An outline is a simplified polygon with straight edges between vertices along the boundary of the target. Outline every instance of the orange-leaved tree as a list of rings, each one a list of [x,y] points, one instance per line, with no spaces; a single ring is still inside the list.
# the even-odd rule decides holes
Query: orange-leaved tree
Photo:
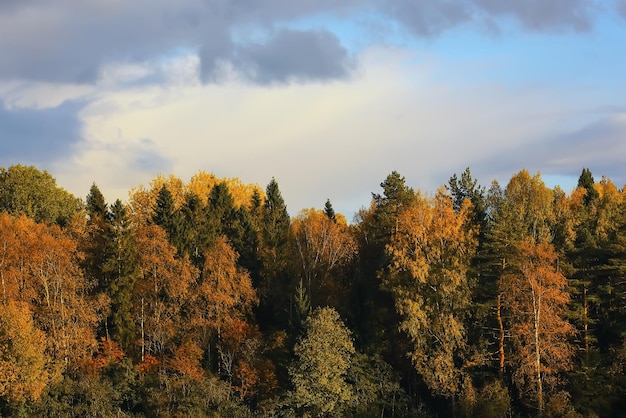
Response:
[[[546,387],[556,388],[561,373],[569,369],[572,364],[573,349],[568,339],[574,332],[573,326],[564,319],[570,295],[566,291],[566,278],[558,269],[558,256],[552,245],[544,241],[537,243],[530,237],[517,244],[518,258],[517,267],[503,277],[503,287],[504,300],[509,312],[510,330],[515,349],[513,355],[513,380],[521,393],[536,399],[536,406],[540,414],[544,411]]]

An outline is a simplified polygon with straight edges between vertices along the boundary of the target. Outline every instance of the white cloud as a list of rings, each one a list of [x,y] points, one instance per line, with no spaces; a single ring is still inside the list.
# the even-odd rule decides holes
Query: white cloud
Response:
[[[420,65],[411,51],[390,49],[371,49],[361,57],[363,73],[351,81],[268,87],[232,82],[220,85],[200,85],[192,75],[186,83],[177,82],[165,87],[148,86],[106,93],[81,112],[86,142],[81,144],[72,160],[59,163],[57,174],[60,183],[82,197],[94,179],[110,199],[125,197],[131,187],[146,184],[159,172],[172,173],[186,181],[198,170],[212,171],[219,176],[236,176],[244,181],[264,185],[273,177],[277,179],[292,215],[304,207],[321,207],[329,197],[337,209],[350,217],[360,206],[368,204],[370,195],[390,171],[397,170],[406,177],[409,185],[432,192],[455,172],[460,172],[468,165],[484,185],[496,177],[505,182],[511,174],[532,163],[533,153],[519,153],[520,149],[532,146],[570,120],[572,110],[554,97],[560,92],[547,88],[527,89],[490,85],[467,86],[452,80],[434,82],[438,63],[434,59]],[[194,74],[194,60],[188,57],[182,66],[184,74]]]

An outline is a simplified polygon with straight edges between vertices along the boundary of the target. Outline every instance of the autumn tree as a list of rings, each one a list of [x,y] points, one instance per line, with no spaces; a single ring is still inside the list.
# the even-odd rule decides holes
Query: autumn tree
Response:
[[[175,339],[179,330],[185,329],[183,321],[182,308],[187,298],[190,286],[194,279],[196,271],[185,258],[180,259],[176,257],[176,248],[168,241],[166,232],[160,227],[156,225],[138,226],[133,238],[133,244],[137,252],[137,276],[134,295],[133,310],[140,348],[141,360],[145,360],[147,354],[154,356],[162,361],[165,354],[174,349]]]
[[[213,371],[218,371],[232,383],[237,380],[242,391],[247,392],[256,382],[253,373],[252,359],[256,356],[255,350],[260,347],[258,335],[253,332],[254,328],[249,321],[253,309],[258,303],[257,295],[247,271],[237,264],[238,255],[228,242],[227,238],[222,236],[205,251],[203,270],[191,289],[186,308],[190,319],[189,328],[195,345],[202,351],[205,362]]]
[[[306,323],[306,335],[296,344],[294,351],[297,359],[290,370],[290,375],[294,389],[292,400],[298,411],[310,413],[317,416],[335,415],[348,406],[353,396],[351,388],[345,380],[355,351],[350,332],[343,323],[339,315],[333,308],[318,308],[312,313]]]
[[[292,239],[296,254],[295,270],[301,278],[306,292],[309,296],[314,307],[317,306],[330,305],[338,307],[347,294],[346,268],[356,255],[357,245],[353,235],[344,221],[340,220],[333,214],[332,219],[325,211],[310,209],[301,211],[299,215],[292,221]]]
[[[185,185],[181,179],[173,175],[167,177],[160,175],[151,181],[148,187],[142,185],[138,187],[131,189],[130,196],[129,206],[131,210],[133,221],[138,225],[145,224],[151,221],[154,214],[154,210],[157,205],[158,197],[164,187],[169,191],[172,200],[174,209],[180,208],[185,200]]]
[[[539,415],[545,410],[547,389],[557,389],[562,373],[571,367],[573,351],[568,339],[573,333],[574,329],[564,318],[570,297],[566,291],[566,279],[558,269],[558,256],[553,247],[544,241],[538,243],[530,237],[520,242],[517,247],[519,257],[516,268],[503,276],[504,300],[509,310],[511,336],[515,347],[513,358],[513,379],[524,399],[534,398]]]
[[[506,308],[503,303],[505,284],[504,278],[507,271],[515,266],[518,255],[518,244],[527,238],[531,238],[536,241],[549,240],[552,235],[554,196],[551,190],[546,187],[539,173],[532,177],[525,169],[512,177],[503,191],[496,182],[491,188],[487,198],[491,222],[487,234],[485,246],[484,272],[495,288],[493,306],[493,327],[496,331],[493,337],[496,341],[498,354],[497,359],[499,378],[503,377],[506,365],[506,338],[507,334],[505,312]]]
[[[16,405],[26,399],[35,400],[39,398],[49,379],[47,368],[48,359],[44,354],[46,347],[45,334],[35,326],[30,309],[26,303],[11,301],[5,304],[0,305],[0,413],[7,413],[6,408]]]
[[[46,334],[46,354],[51,359],[49,371],[52,379],[58,379],[61,373],[71,367],[75,367],[83,359],[91,355],[96,345],[94,330],[99,320],[98,311],[102,310],[105,301],[90,297],[89,284],[85,279],[80,269],[76,242],[71,239],[56,225],[37,224],[31,219],[22,216],[16,219],[6,214],[0,214],[0,241],[3,245],[1,281],[2,285],[3,300],[5,304],[12,301],[26,303],[30,308],[35,326]]]
[[[417,371],[432,392],[447,398],[459,396],[464,378],[463,363],[467,348],[464,318],[470,303],[470,290],[466,274],[477,245],[476,230],[471,224],[472,208],[470,201],[466,199],[457,213],[452,200],[441,188],[432,200],[418,194],[411,204],[398,214],[395,232],[387,248],[392,260],[388,273],[383,276],[385,285],[394,295],[396,308],[402,317],[401,329],[409,335],[412,345],[410,356]]]
[[[197,298],[194,302],[197,310],[193,316],[194,321],[201,321],[213,330],[219,335],[224,325],[235,318],[245,320],[257,302],[257,297],[248,273],[236,264],[238,255],[229,244],[226,238],[222,236],[205,252],[205,263],[202,274],[194,291]]]

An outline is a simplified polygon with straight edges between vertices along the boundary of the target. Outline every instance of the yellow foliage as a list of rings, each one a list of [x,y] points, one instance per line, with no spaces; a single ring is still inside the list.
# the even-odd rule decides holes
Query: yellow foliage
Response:
[[[202,170],[192,176],[189,183],[185,184],[181,179],[173,175],[165,176],[159,175],[151,181],[148,187],[141,185],[130,190],[130,204],[135,222],[143,225],[149,220],[156,203],[160,189],[164,186],[170,191],[176,209],[180,208],[183,204],[187,195],[192,194],[197,196],[203,204],[207,204],[209,194],[214,186],[221,182],[225,182],[233,199],[235,207],[250,206],[253,195],[256,191],[263,200],[265,194],[258,184],[245,184],[237,178],[218,178],[214,174]]]
[[[45,334],[34,326],[31,312],[25,303],[17,303],[12,301],[5,305],[0,305],[0,397],[11,403],[17,403],[27,398],[34,400],[39,398],[48,381],[48,375],[46,371],[47,360],[44,354],[46,345]]]
[[[390,270],[384,277],[385,283],[395,296],[397,310],[403,317],[401,327],[409,336],[414,346],[410,354],[417,371],[421,374],[425,382],[434,392],[447,397],[455,395],[461,390],[462,374],[457,367],[458,357],[466,345],[462,313],[469,303],[469,289],[466,274],[477,245],[477,231],[471,224],[471,203],[467,199],[458,213],[454,211],[452,199],[446,195],[444,189],[440,189],[432,200],[418,194],[412,204],[402,210],[398,216],[396,232],[392,237],[387,249],[392,258]]]

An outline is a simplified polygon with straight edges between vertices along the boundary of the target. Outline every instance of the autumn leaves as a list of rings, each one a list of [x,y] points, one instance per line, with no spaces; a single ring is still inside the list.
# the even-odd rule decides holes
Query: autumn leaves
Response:
[[[432,195],[413,191],[396,171],[381,183],[382,189],[350,224],[329,203],[322,209],[305,209],[290,218],[275,179],[264,190],[230,179],[224,182],[202,171],[187,184],[174,177],[157,177],[149,187],[134,190],[129,202],[108,204],[94,183],[83,209],[48,176],[26,166],[1,171],[0,212],[0,414],[69,414],[111,416],[120,413],[139,416],[207,416],[213,411],[229,416],[261,415],[416,416],[425,411],[458,416],[503,416],[511,414],[562,416],[579,411],[610,416],[621,404],[625,362],[626,301],[626,199],[607,178],[597,182],[585,171],[572,195],[546,187],[540,177],[521,170],[503,188],[494,182],[487,192],[466,172]],[[28,205],[26,196],[43,199],[37,184],[20,181],[39,180],[42,188],[53,188],[58,212],[45,212],[40,203]]]

